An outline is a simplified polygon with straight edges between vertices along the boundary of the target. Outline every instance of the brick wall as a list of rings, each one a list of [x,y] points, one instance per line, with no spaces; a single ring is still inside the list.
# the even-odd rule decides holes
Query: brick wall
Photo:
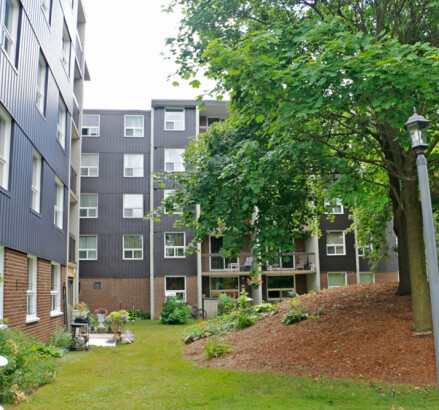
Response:
[[[150,312],[149,283],[149,278],[85,278],[80,280],[80,292],[79,297],[80,301],[87,303],[92,313],[96,308],[103,307],[109,311],[118,310],[120,306],[121,301],[123,309],[131,309],[134,300],[134,309]],[[101,282],[101,289],[94,289],[94,282]]]
[[[398,272],[378,272],[380,273],[375,273],[375,281],[376,283],[385,282],[397,282],[399,281],[399,277]]]
[[[375,283],[386,282],[398,282],[398,272],[379,272],[375,274]],[[328,288],[328,277],[327,272],[321,272],[320,278],[321,282],[321,289]],[[348,285],[357,284],[356,277],[356,272],[347,272],[347,281]]]
[[[26,333],[31,335],[41,341],[48,341],[55,328],[64,325],[64,315],[50,317],[51,301],[51,262],[41,259],[37,259],[37,316],[41,320],[31,323],[26,324],[27,292],[27,255],[5,248],[5,255],[4,299],[4,318],[8,318],[8,326],[11,328],[17,328]],[[66,266],[61,266],[61,287],[65,282]]]

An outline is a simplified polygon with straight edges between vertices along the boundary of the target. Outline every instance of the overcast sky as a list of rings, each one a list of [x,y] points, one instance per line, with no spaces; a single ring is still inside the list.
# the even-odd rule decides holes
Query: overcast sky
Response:
[[[176,71],[176,66],[170,61],[165,61],[160,53],[165,50],[165,39],[176,34],[180,15],[161,12],[161,5],[166,4],[168,0],[88,0],[83,0],[87,19],[85,46],[85,54],[91,77],[91,82],[85,82],[84,107],[103,109],[149,109],[151,99],[195,99],[201,92],[180,81],[180,87],[172,87],[172,81],[167,81],[167,75]]]

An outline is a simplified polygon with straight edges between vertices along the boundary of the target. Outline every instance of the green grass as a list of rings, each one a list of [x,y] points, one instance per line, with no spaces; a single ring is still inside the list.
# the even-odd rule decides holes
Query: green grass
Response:
[[[291,376],[202,368],[183,358],[181,336],[183,326],[165,326],[156,321],[137,321],[135,330],[136,340],[134,344],[112,348],[96,347],[89,351],[73,352],[59,360],[59,369],[56,381],[39,389],[28,402],[20,406],[24,409],[105,409],[114,408],[129,409],[152,408],[218,408],[310,409],[343,408],[354,409],[377,408],[390,409],[394,406],[406,409],[439,408],[439,399],[436,389],[417,390],[413,388],[354,381],[336,381],[324,378],[317,380]]]

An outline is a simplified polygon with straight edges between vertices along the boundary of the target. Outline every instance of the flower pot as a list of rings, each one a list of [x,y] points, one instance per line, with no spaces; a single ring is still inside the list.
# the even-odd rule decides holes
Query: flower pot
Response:
[[[260,285],[258,284],[249,284],[249,286],[253,289],[258,289]]]
[[[81,315],[81,311],[77,309],[73,309],[72,311],[72,315],[73,319],[79,318]]]
[[[98,333],[105,333],[105,327],[103,323],[105,320],[106,315],[103,313],[98,313],[97,315],[97,319],[99,323],[99,324],[97,328]]]

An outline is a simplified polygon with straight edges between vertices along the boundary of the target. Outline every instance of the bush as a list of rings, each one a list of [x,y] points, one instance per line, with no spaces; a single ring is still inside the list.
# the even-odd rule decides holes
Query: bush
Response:
[[[237,320],[237,316],[236,311],[235,313],[203,321],[191,326],[186,327],[183,332],[184,337],[191,336],[195,340],[205,337],[206,334],[217,335],[231,330],[236,328]]]
[[[187,323],[188,319],[188,314],[192,309],[191,307],[183,304],[179,298],[175,297],[169,297],[162,305],[163,309],[161,313],[161,320],[163,324],[183,324]]]
[[[217,315],[220,316],[231,313],[232,311],[236,309],[237,305],[237,301],[228,296],[224,294],[221,294],[218,298],[218,306]]]
[[[282,319],[282,323],[285,325],[288,325],[295,322],[299,322],[307,318],[309,314],[305,313],[305,308],[298,308],[293,310],[286,313]]]
[[[55,372],[55,360],[44,344],[38,342],[32,338],[15,329],[7,329],[0,332],[0,354],[6,357],[9,362],[0,372],[0,398],[2,402],[14,402],[17,404],[26,398],[25,392],[29,391],[53,380]]]
[[[262,304],[254,306],[253,309],[258,313],[269,312],[273,310],[276,310],[276,306],[272,304],[267,302],[263,302]]]
[[[51,336],[49,342],[52,345],[65,351],[69,351],[72,348],[73,342],[72,334],[62,327],[56,327],[55,330]]]
[[[128,310],[129,313],[131,318],[135,320],[148,320],[152,317],[151,316],[149,312],[145,312],[141,310]]]
[[[215,358],[223,356],[231,351],[230,344],[222,339],[213,339],[208,341],[205,347],[205,351],[208,359],[211,359],[215,357]]]

